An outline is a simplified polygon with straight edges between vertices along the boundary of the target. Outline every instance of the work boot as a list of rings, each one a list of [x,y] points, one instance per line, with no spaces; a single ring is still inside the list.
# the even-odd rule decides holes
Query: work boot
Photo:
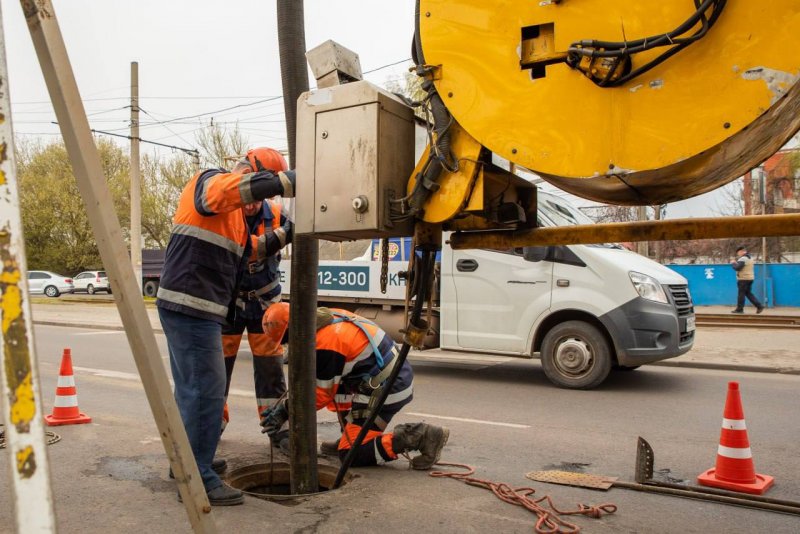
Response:
[[[218,474],[221,474],[225,472],[227,468],[227,460],[220,458],[216,458],[212,460],[211,468]],[[175,479],[174,474],[170,466],[169,475],[169,479]]]
[[[333,440],[331,441],[322,441],[320,447],[320,453],[324,455],[333,456],[338,456],[338,450],[339,440]]]
[[[424,423],[409,423],[396,426],[393,431],[392,447],[395,453],[418,451],[422,453],[411,460],[412,469],[423,470],[430,469],[440,458],[441,452],[449,437],[449,429]]]
[[[223,483],[223,484],[207,492],[207,496],[210,504],[213,506],[224,506],[239,505],[244,503],[244,497],[242,492]],[[178,493],[178,501],[183,502],[180,493]]]

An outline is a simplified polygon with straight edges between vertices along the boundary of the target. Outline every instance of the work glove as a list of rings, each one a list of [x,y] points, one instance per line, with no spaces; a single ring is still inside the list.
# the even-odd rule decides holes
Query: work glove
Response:
[[[288,420],[289,416],[287,406],[287,400],[284,398],[279,401],[274,405],[264,410],[261,414],[261,419],[262,433],[267,433],[270,438],[275,438],[280,431],[282,427]]]
[[[283,233],[283,237],[281,241],[284,246],[292,243],[293,237],[293,233],[294,225],[291,221],[287,219],[280,229],[282,229]]]

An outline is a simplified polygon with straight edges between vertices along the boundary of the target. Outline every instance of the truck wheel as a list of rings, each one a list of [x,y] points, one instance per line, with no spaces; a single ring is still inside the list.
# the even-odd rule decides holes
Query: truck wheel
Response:
[[[541,349],[541,360],[544,371],[549,380],[559,387],[574,389],[591,389],[601,384],[609,375],[612,364],[611,352],[606,339],[597,327],[582,321],[567,321],[553,327],[545,336]]]
[[[144,285],[143,290],[144,296],[155,298],[157,294],[159,286],[158,282],[153,280],[148,280]]]

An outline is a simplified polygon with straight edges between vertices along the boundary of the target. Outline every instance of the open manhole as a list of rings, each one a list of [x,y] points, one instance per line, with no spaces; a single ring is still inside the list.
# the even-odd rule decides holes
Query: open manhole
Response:
[[[331,490],[338,472],[338,468],[322,465],[318,465],[318,475],[320,488],[318,493],[302,494],[291,494],[290,485],[290,465],[282,462],[253,464],[232,470],[227,474],[226,479],[229,485],[248,495],[263,499],[277,501],[290,501],[294,499],[314,496]],[[341,488],[355,477],[349,472],[344,478],[340,487]]]

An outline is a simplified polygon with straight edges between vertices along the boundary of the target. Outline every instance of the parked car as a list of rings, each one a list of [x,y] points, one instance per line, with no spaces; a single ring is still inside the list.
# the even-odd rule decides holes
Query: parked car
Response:
[[[84,291],[90,294],[94,294],[98,291],[105,291],[110,294],[112,293],[111,286],[105,271],[85,271],[75,276],[73,281],[75,292]]]
[[[48,271],[28,271],[28,283],[29,293],[34,294],[44,294],[49,297],[57,297],[63,293],[72,293],[74,290],[73,279]]]

